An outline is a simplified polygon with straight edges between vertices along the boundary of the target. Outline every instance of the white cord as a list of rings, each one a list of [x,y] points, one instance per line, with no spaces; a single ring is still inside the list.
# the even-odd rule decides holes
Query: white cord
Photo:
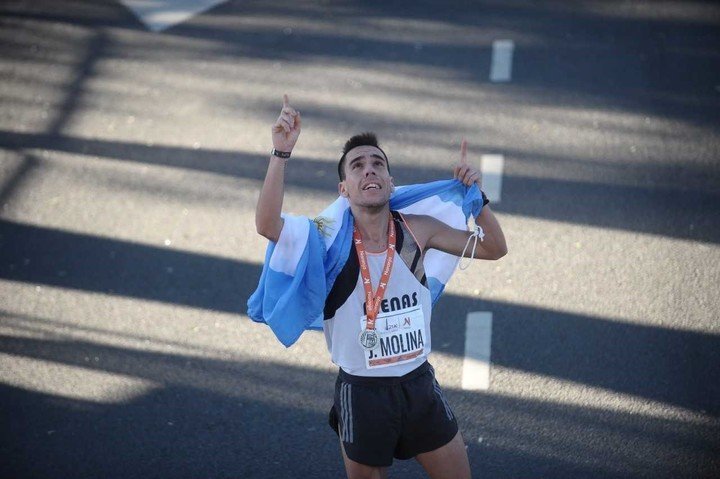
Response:
[[[481,226],[475,224],[474,230],[468,238],[464,249],[462,253],[460,261],[458,266],[460,270],[464,270],[468,268],[472,261],[471,261],[474,257],[478,239],[479,238],[481,242],[484,241],[484,232]],[[463,267],[462,261],[464,258],[469,245],[472,239],[474,239],[472,251],[469,257],[470,261],[468,261]]]

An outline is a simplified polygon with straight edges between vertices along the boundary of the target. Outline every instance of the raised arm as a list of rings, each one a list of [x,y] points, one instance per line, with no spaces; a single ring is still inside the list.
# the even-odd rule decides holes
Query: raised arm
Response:
[[[277,242],[284,223],[281,215],[284,192],[284,170],[287,159],[271,155],[265,179],[261,190],[256,208],[256,228],[258,233],[272,241]],[[272,141],[274,149],[281,152],[291,152],[297,142],[301,129],[301,120],[300,113],[290,106],[288,97],[285,93],[283,97],[283,105],[282,110],[277,120],[272,127]]]
[[[432,217],[419,215],[415,216],[407,215],[408,220],[414,229],[423,249],[434,248],[460,257],[470,235],[468,231],[455,229]],[[478,241],[474,257],[480,259],[496,260],[507,254],[507,247],[504,235],[499,223],[489,206],[485,205],[475,219],[475,223],[481,227],[484,233],[484,241]],[[480,170],[467,163],[467,142],[463,139],[461,146],[460,162],[454,166],[454,177],[469,187],[475,182],[481,190],[482,176]]]

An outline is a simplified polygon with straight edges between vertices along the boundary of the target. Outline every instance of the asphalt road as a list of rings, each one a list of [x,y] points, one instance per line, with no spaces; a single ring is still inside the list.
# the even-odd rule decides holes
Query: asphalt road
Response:
[[[509,254],[498,262],[479,262],[455,276],[434,311],[432,361],[461,425],[475,478],[715,478],[720,466],[720,10],[713,2],[524,2],[303,2],[229,1],[164,31],[151,32],[120,2],[6,1],[0,9],[0,478],[343,478],[337,438],[326,424],[335,375],[321,333],[306,333],[295,346],[285,350],[265,326],[248,320],[245,305],[259,278],[266,243],[254,231],[254,208],[271,146],[269,130],[286,92],[303,116],[303,133],[287,168],[286,212],[313,215],[336,197],[335,165],[345,139],[363,130],[377,131],[398,184],[448,178],[463,136],[468,139],[470,162],[485,154],[505,155],[501,202],[492,205],[508,238]],[[487,391],[465,391],[461,386],[466,314],[475,310],[493,313],[491,383]],[[489,82],[493,40],[515,41],[511,82]],[[389,474],[395,478],[424,477],[413,460],[396,462]]]

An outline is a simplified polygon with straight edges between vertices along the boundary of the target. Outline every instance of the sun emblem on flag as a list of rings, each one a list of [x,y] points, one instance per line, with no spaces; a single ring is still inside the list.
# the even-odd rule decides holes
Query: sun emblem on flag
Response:
[[[336,221],[330,217],[319,216],[315,218],[314,217],[313,221],[321,235],[325,237],[329,237],[330,233],[327,229],[335,229],[330,226]]]

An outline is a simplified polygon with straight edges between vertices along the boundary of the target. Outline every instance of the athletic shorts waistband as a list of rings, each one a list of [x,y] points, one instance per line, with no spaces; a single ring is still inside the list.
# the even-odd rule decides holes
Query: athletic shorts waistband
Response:
[[[339,371],[339,376],[342,381],[347,383],[361,385],[390,386],[399,384],[417,377],[432,369],[433,368],[427,360],[419,366],[417,368],[402,376],[385,376],[379,377],[351,375],[340,368]]]

